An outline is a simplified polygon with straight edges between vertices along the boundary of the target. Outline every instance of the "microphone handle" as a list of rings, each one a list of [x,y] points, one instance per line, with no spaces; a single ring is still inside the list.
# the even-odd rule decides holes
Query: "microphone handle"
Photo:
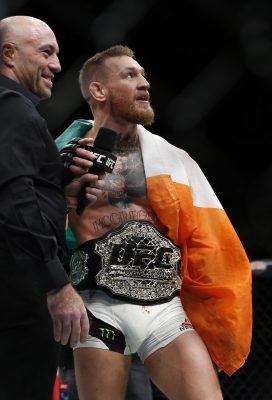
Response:
[[[77,215],[81,216],[85,208],[88,203],[88,201],[85,196],[86,195],[85,188],[89,185],[85,184],[81,187],[81,188],[78,195],[77,202],[77,210],[76,208]],[[97,175],[104,170],[96,166],[92,166],[91,168],[90,166],[88,173],[95,174],[93,175]]]

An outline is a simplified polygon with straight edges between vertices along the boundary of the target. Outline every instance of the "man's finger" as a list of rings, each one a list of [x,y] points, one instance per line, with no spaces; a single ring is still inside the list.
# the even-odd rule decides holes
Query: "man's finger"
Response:
[[[76,321],[72,321],[72,327],[70,337],[70,341],[69,343],[72,348],[77,344],[80,339],[80,321],[78,318]]]
[[[83,314],[81,320],[81,325],[80,342],[83,343],[87,340],[87,338],[89,333],[90,327],[89,319],[87,313],[87,312]]]
[[[54,319],[53,322],[53,326],[54,338],[56,342],[60,342],[61,338],[62,325],[60,321]]]
[[[66,345],[69,341],[70,335],[71,337],[72,327],[72,321],[67,322],[62,324],[61,340],[61,344],[64,345]]]

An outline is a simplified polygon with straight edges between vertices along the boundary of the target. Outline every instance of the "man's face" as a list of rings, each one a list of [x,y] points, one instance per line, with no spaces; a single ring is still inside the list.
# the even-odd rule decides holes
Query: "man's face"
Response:
[[[30,33],[32,33],[27,39],[20,41],[15,45],[14,72],[16,81],[28,89],[42,99],[48,98],[51,96],[52,80],[55,74],[61,71],[60,63],[57,55],[58,53],[58,45],[54,33],[46,26],[42,25]]]
[[[126,56],[122,56],[120,57],[115,57],[107,60],[107,66],[109,70],[108,81],[107,87],[109,94],[108,98],[110,106],[111,112],[115,117],[120,118],[130,123],[146,125],[151,125],[154,121],[154,111],[149,101],[149,84],[145,77],[143,68],[138,64],[136,60]]]

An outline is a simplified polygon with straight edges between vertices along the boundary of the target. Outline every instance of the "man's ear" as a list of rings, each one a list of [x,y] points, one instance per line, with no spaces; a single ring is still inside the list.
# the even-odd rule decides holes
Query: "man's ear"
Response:
[[[105,101],[107,96],[107,90],[105,86],[100,82],[99,82],[94,81],[90,83],[89,90],[90,94],[95,100],[100,101]]]
[[[1,56],[3,63],[5,63],[7,66],[12,67],[14,64],[14,57],[15,51],[16,49],[14,44],[10,43],[4,43],[1,50]]]

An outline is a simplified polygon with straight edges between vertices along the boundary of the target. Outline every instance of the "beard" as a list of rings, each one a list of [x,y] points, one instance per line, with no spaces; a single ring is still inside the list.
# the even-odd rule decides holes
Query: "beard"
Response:
[[[155,114],[153,109],[151,105],[147,108],[141,107],[134,104],[130,104],[123,98],[111,94],[110,105],[111,103],[111,110],[112,114],[127,121],[127,122],[135,124],[140,124],[144,126],[149,126],[153,124],[155,118]]]

